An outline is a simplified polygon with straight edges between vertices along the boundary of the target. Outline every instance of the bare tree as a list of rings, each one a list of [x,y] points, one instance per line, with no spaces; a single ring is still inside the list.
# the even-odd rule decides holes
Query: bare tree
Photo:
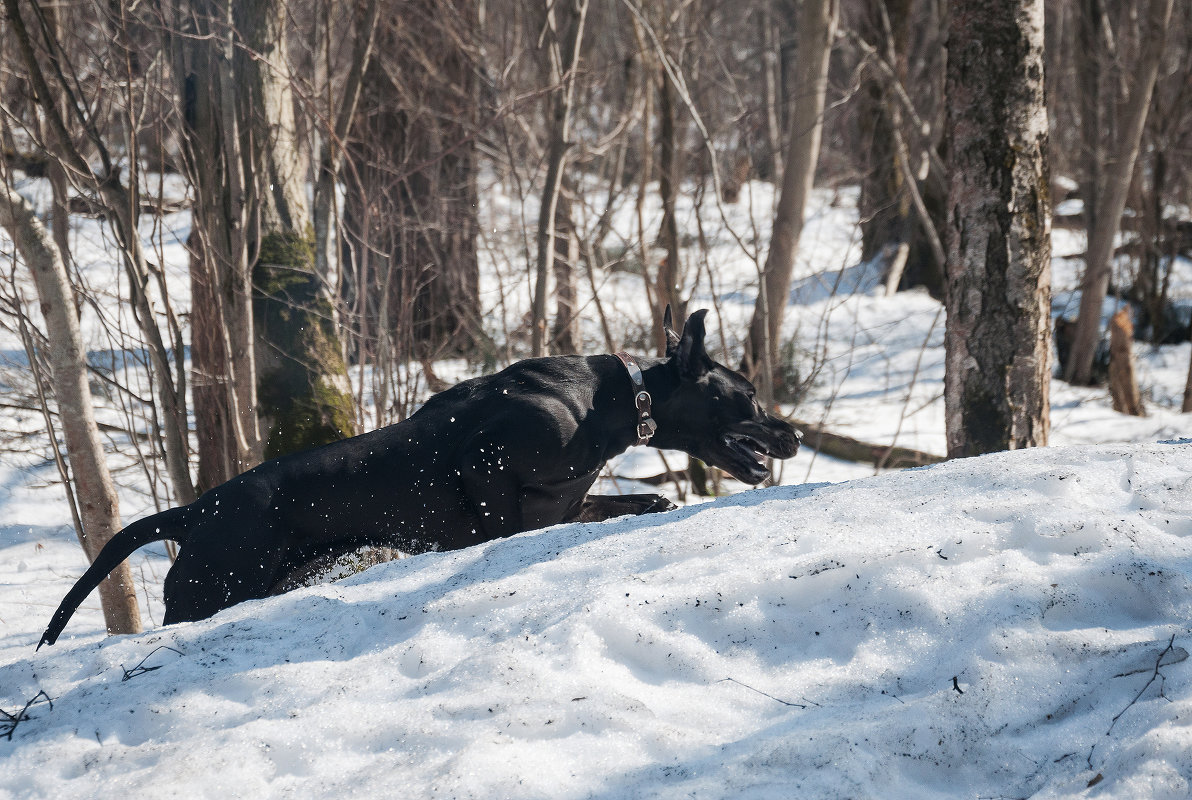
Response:
[[[11,32],[50,135],[39,143],[71,179],[94,193],[95,202],[102,208],[118,244],[131,289],[131,306],[146,343],[154,374],[154,383],[162,417],[166,461],[176,498],[186,503],[195,496],[189,469],[186,402],[184,376],[178,361],[171,358],[170,349],[158,323],[150,288],[155,282],[154,271],[146,258],[138,226],[141,209],[138,185],[126,181],[95,116],[96,105],[80,94],[79,69],[68,60],[68,55],[39,3],[29,3],[28,12],[35,22],[32,34],[17,0],[4,0]],[[110,27],[110,56],[119,71],[115,79],[127,85],[132,82],[131,57],[122,5],[103,21]],[[75,142],[74,129],[96,155],[94,166]],[[125,148],[135,151],[135,139],[122,143]],[[182,358],[175,346],[175,356]]]
[[[554,278],[555,315],[550,327],[551,352],[562,354],[578,353],[580,349],[579,326],[579,306],[576,273],[579,256],[579,241],[572,213],[572,200],[575,190],[572,182],[564,180],[557,199],[553,228],[553,262],[552,271]]]
[[[1046,444],[1049,430],[1050,210],[1047,152],[1048,127],[1043,82],[1043,0],[965,0],[952,4],[948,42],[946,134],[949,174],[947,257],[945,413],[949,456],[957,457]]]
[[[232,3],[221,0],[195,0],[163,9],[159,29],[174,69],[184,164],[194,190],[194,234],[192,238],[193,336],[196,378],[196,416],[202,485],[207,486],[223,481],[263,458],[300,450],[352,434],[354,414],[329,291],[316,267],[313,219],[306,198],[307,158],[295,116],[294,82],[290,74],[288,6],[279,0]]]
[[[772,231],[770,247],[760,279],[759,292],[748,334],[743,366],[747,373],[755,377],[764,396],[772,398],[782,323],[807,202],[811,192],[820,148],[826,99],[829,57],[839,14],[839,0],[802,0],[796,28],[798,32],[795,73],[799,93],[792,121],[781,191]]]
[[[1128,293],[1136,308],[1137,334],[1156,345],[1177,343],[1190,335],[1188,323],[1172,307],[1173,294],[1185,290],[1179,283],[1178,255],[1192,251],[1192,222],[1181,218],[1181,205],[1192,189],[1192,171],[1183,156],[1192,146],[1192,20],[1187,0],[1181,0],[1181,4],[1173,7],[1171,22],[1145,128],[1129,202],[1134,208],[1134,218],[1123,220],[1123,225],[1137,223],[1133,242],[1127,242],[1127,250],[1137,265]]]
[[[556,224],[560,218],[560,196],[564,181],[565,157],[572,144],[570,140],[577,74],[588,9],[588,0],[576,0],[570,5],[547,1],[543,16],[544,43],[547,53],[549,79],[554,88],[550,101],[548,132],[549,138],[546,175],[538,223],[538,246],[532,307],[531,353],[535,356],[544,355],[547,329],[546,306],[548,263],[555,258],[556,238],[562,236],[570,237],[570,231],[557,231]]]
[[[89,384],[86,356],[68,275],[59,251],[52,238],[27,201],[5,183],[0,186],[0,226],[7,229],[33,277],[45,321],[54,392],[58,405],[79,507],[78,536],[87,558],[92,562],[107,542],[120,528],[118,499],[102,450]],[[100,584],[100,594],[107,632],[114,634],[140,632],[141,626],[133,579],[127,562],[123,563]]]
[[[658,145],[658,186],[662,207],[662,217],[658,239],[667,253],[659,266],[654,289],[656,314],[669,306],[678,319],[686,319],[686,303],[683,293],[686,281],[685,269],[681,252],[677,213],[678,194],[682,178],[682,154],[678,102],[678,88],[665,69],[659,69],[657,86]],[[663,47],[676,51],[674,55],[662,52],[676,71],[683,69],[683,47],[681,41],[676,44],[663,43]],[[679,39],[682,31],[675,31],[668,39]]]
[[[158,31],[163,51],[170,56],[174,87],[174,101],[180,113],[173,117],[181,146],[177,160],[193,189],[190,275],[192,295],[191,343],[199,486],[205,489],[223,482],[260,461],[262,444],[257,413],[256,369],[252,307],[250,219],[252,212],[236,95],[238,77],[231,6],[211,0],[159,5]]]
[[[347,71],[341,92],[334,93],[331,41],[336,32],[330,20],[332,8],[339,5],[329,0],[321,5],[327,21],[318,28],[323,50],[322,55],[326,124],[315,130],[319,140],[319,154],[314,193],[314,216],[316,272],[330,289],[334,289],[332,277],[338,270],[339,232],[337,228],[339,217],[337,186],[344,157],[346,140],[356,113],[362,89],[364,74],[372,58],[380,6],[379,0],[367,0],[361,13],[349,13],[351,32],[354,38]]]
[[[1190,361],[1189,371],[1186,381],[1182,399],[1181,408],[1181,413],[1192,413],[1192,361]]]
[[[890,98],[894,91],[878,68],[870,68],[865,74],[859,90],[857,115],[861,146],[859,156],[866,161],[858,205],[861,218],[862,244],[861,258],[866,261],[885,253],[887,271],[895,259],[901,259],[904,266],[909,254],[912,208],[903,173],[899,168],[894,142],[895,130],[901,128],[903,110]],[[858,14],[857,35],[870,47],[873,59],[880,58],[892,71],[892,79],[905,83],[907,72],[906,65],[910,18],[910,0],[874,0],[862,4]]]
[[[855,101],[858,135],[856,156],[863,170],[859,207],[862,238],[862,261],[881,257],[887,291],[922,285],[942,300],[944,255],[940,232],[944,223],[944,195],[946,191],[943,164],[936,151],[940,129],[927,114],[918,109],[913,95],[925,96],[924,107],[938,106],[943,85],[929,79],[928,69],[939,62],[942,22],[928,7],[916,13],[908,0],[868,0],[855,9],[857,19],[850,39],[860,52],[864,68]],[[917,48],[914,92],[908,88],[912,83],[912,41]],[[912,26],[923,29],[918,37],[911,37]]]
[[[1089,384],[1096,345],[1101,333],[1102,306],[1107,293],[1111,272],[1114,243],[1126,203],[1163,51],[1167,28],[1170,22],[1173,0],[1150,0],[1145,9],[1145,28],[1140,34],[1140,52],[1133,69],[1128,101],[1122,111],[1120,134],[1108,155],[1103,174],[1103,186],[1096,187],[1095,204],[1090,210],[1089,220],[1095,220],[1095,225],[1090,229],[1080,307],[1072,348],[1065,370],[1065,379],[1078,384]]]
[[[376,51],[367,68],[347,152],[345,227],[350,246],[350,263],[345,265],[345,300],[357,339],[356,358],[377,360],[378,374],[388,381],[394,365],[408,358],[426,359],[446,354],[474,353],[485,344],[478,299],[477,216],[478,121],[486,106],[481,94],[476,42],[479,11],[473,3],[457,1],[448,6],[431,0],[405,0],[385,7],[378,23]],[[383,386],[378,399],[385,405],[393,399]]]

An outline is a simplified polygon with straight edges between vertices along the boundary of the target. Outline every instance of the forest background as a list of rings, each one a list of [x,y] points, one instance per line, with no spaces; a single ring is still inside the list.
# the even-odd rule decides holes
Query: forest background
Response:
[[[874,0],[451,2],[41,2],[6,0],[0,61],[6,273],[0,287],[0,325],[5,335],[4,403],[16,410],[4,447],[55,464],[85,550],[92,556],[121,521],[112,472],[143,476],[152,506],[182,503],[261,460],[403,419],[433,390],[528,355],[660,350],[662,310],[713,307],[718,356],[746,372],[781,412],[811,425],[810,445],[880,469],[1049,442],[1053,371],[1075,388],[1110,382],[1115,410],[1128,415],[1192,410],[1192,394],[1138,383],[1131,347],[1179,346],[1190,332],[1192,5],[1187,0],[959,3]],[[884,298],[882,327],[918,319],[894,429],[877,430],[829,412],[875,328],[791,313],[801,291],[816,294],[820,310],[841,307],[849,296]],[[665,463],[652,477],[693,496],[731,489],[697,463]],[[117,574],[103,588],[109,631],[138,629],[132,578]],[[833,234],[806,235],[817,216],[833,220]]]

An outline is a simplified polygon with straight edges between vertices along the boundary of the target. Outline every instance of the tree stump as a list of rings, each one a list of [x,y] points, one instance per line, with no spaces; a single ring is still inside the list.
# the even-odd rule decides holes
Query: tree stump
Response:
[[[1136,379],[1132,349],[1133,326],[1128,309],[1124,307],[1115,313],[1110,322],[1110,355],[1108,381],[1114,410],[1123,413],[1135,416],[1146,416]]]

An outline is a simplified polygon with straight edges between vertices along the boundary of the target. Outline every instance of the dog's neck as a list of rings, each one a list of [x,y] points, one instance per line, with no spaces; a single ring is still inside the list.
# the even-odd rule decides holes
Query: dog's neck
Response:
[[[607,428],[611,449],[619,453],[639,444],[638,426],[640,422],[639,406],[635,398],[640,389],[633,381],[630,372],[617,356],[607,356],[608,371],[603,382],[607,390],[603,393],[602,416],[607,422]],[[651,397],[651,416],[658,426],[648,442],[649,446],[666,447],[666,421],[658,417],[659,411],[674,390],[675,380],[672,367],[667,359],[644,357],[633,357],[640,370],[641,386]]]
[[[637,414],[636,431],[638,438],[635,444],[641,446],[648,444],[657,429],[657,424],[652,415],[652,397],[649,391],[645,388],[642,370],[636,358],[624,352],[617,352],[616,356],[624,366],[634,390],[634,403]]]

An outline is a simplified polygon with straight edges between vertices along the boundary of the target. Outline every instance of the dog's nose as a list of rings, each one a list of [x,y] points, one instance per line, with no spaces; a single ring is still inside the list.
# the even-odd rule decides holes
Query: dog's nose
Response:
[[[802,431],[789,425],[790,436],[789,441],[789,455],[785,456],[788,458],[792,457],[797,454],[804,436]]]

